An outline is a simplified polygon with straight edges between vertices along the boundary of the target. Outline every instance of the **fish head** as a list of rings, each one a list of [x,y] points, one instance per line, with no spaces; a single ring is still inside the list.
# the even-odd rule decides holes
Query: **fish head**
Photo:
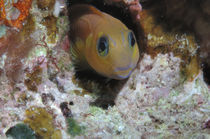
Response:
[[[109,22],[101,23],[102,24],[95,29],[95,33],[90,34],[87,38],[86,41],[86,58],[90,66],[98,73],[106,77],[114,79],[120,80],[128,78],[136,66],[139,59],[139,50],[137,42],[134,33],[129,29],[122,23],[119,20],[118,22],[114,24],[113,22],[109,24]]]

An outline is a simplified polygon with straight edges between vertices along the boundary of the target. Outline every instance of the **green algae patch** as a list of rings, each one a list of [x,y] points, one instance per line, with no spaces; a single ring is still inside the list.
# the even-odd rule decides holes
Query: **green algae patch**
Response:
[[[70,135],[74,137],[78,135],[82,135],[84,133],[85,127],[84,126],[80,126],[77,122],[78,121],[76,121],[72,118],[68,118],[67,121],[68,130],[67,131]]]
[[[90,113],[95,116],[99,114],[100,115],[101,114],[105,114],[105,111],[102,109],[98,107],[94,106],[90,107]]]
[[[8,138],[17,139],[24,139],[22,138],[27,139],[36,139],[35,134],[35,132],[27,125],[22,123],[18,123],[20,124],[17,124],[9,129],[6,133],[6,135]]]
[[[24,123],[30,124],[28,125],[35,131],[37,135],[44,139],[53,138],[59,139],[62,138],[61,135],[60,130],[56,129],[53,123],[53,119],[52,115],[47,112],[44,108],[38,107],[31,107],[25,111],[26,119],[25,118]]]

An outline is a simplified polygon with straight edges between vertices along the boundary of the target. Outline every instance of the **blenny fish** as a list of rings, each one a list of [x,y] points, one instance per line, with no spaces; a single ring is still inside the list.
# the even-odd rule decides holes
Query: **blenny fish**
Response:
[[[70,46],[70,52],[74,63],[78,70],[88,70],[90,69],[107,78],[120,80],[128,78],[136,66],[139,59],[139,50],[137,42],[133,32],[129,29],[119,20],[106,13],[102,12],[94,7],[90,5],[82,4],[74,5],[69,9],[70,30],[69,32]]]

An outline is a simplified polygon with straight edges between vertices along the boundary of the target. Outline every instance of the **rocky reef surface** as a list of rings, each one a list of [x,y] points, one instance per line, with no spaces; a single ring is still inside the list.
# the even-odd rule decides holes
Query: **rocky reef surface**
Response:
[[[203,78],[203,72],[199,65],[198,52],[199,44],[196,43],[194,34],[187,32],[182,32],[175,30],[166,30],[163,22],[157,22],[153,8],[143,9],[140,15],[139,22],[135,21],[138,27],[136,30],[139,34],[137,38],[139,42],[142,54],[137,67],[131,75],[129,79],[122,81],[111,80],[111,81],[97,79],[90,77],[77,77],[69,52],[69,44],[67,34],[69,26],[65,0],[24,0],[27,4],[25,12],[20,12],[25,19],[21,21],[18,17],[13,17],[17,24],[11,24],[9,17],[0,16],[0,124],[0,138],[15,137],[54,139],[83,138],[196,138],[210,138],[210,90]],[[14,6],[13,3],[18,3],[15,1],[4,4],[6,8]]]

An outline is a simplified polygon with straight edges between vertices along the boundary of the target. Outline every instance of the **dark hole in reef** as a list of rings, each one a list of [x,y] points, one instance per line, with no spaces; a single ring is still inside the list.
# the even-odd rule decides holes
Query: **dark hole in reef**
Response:
[[[170,11],[173,11],[168,8],[170,4],[171,6],[173,1],[177,1],[178,2],[177,0],[171,0],[172,2],[165,0],[146,0],[142,2],[141,3],[142,7],[144,7],[144,9],[150,9],[155,18],[155,22],[160,25],[163,26],[164,31],[167,32],[167,31],[170,32],[175,30],[178,32],[182,32],[186,33],[191,32],[189,33],[193,32],[191,25],[186,22],[183,17],[187,16],[188,15],[184,15],[181,17],[177,17],[178,15],[176,17],[176,13],[172,14],[170,14]],[[191,7],[192,7],[196,4],[193,2],[188,0],[190,4],[189,5],[189,7],[186,6],[188,6],[188,5],[184,5],[185,2],[181,2],[183,3],[183,6],[185,6],[188,8]],[[180,11],[183,12],[185,11],[182,9],[173,12],[178,12]],[[174,5],[171,9],[174,7],[176,7],[176,5]],[[182,7],[184,8],[186,7]]]
[[[72,113],[68,106],[68,103],[67,102],[63,102],[60,104],[60,108],[63,114],[66,118],[71,117],[73,117]]]
[[[202,68],[203,66],[204,81],[205,79],[206,83],[208,83],[210,86],[210,65],[207,63],[203,63]]]
[[[120,91],[124,85],[127,81],[127,79],[123,80],[108,79],[108,78],[99,75],[95,72],[86,70],[87,71],[76,71],[75,75],[76,79],[78,79],[79,86],[88,91],[89,92],[96,94],[98,97],[95,101],[90,104],[96,106],[103,108],[103,109],[107,109],[110,106],[114,106],[115,104],[115,102],[114,102],[117,95]]]
[[[97,94],[99,96],[98,97],[95,101],[90,104],[93,105],[106,109],[110,106],[116,105],[115,104],[115,99],[118,93],[119,93],[123,86],[127,81],[127,79],[123,80],[120,80],[108,79],[97,74],[96,72],[92,71],[87,71],[76,70],[75,77],[76,75],[76,79],[79,79],[79,85],[83,88],[89,92],[93,92]],[[127,7],[119,7],[115,5],[109,5],[105,4],[103,0],[68,0],[67,3],[67,7],[69,7],[75,4],[88,4],[92,5],[101,11],[107,13],[123,22],[127,27],[133,31],[136,37],[138,44],[140,44],[139,40],[139,36],[143,36],[141,30],[140,26],[134,23],[130,14]],[[143,51],[143,48],[139,48],[140,52]]]
[[[74,105],[74,103],[75,102],[71,101],[70,100],[69,105]]]

